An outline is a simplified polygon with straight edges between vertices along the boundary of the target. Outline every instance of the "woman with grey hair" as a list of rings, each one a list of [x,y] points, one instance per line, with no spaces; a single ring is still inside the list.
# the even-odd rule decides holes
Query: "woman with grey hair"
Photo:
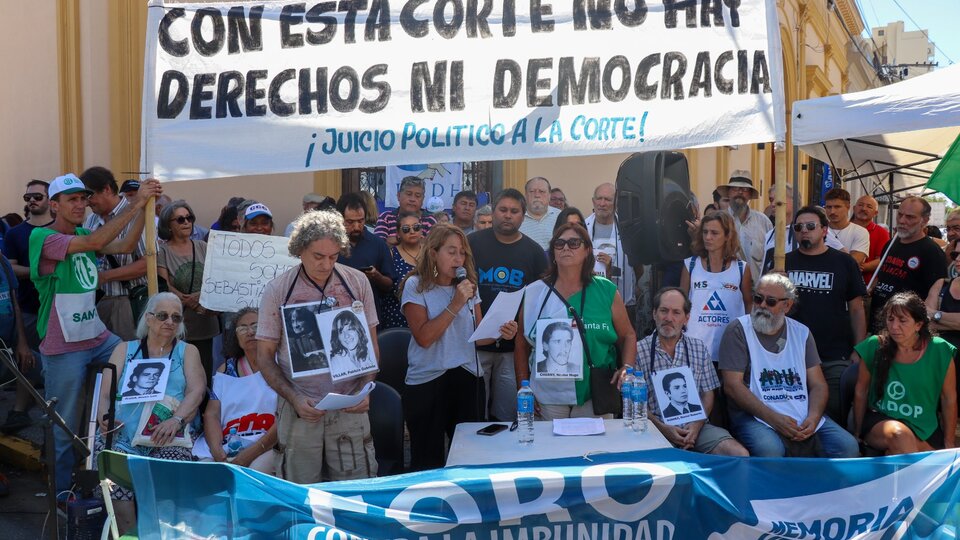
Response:
[[[182,304],[176,295],[166,292],[151,296],[137,326],[138,339],[117,345],[109,361],[120,375],[120,381],[126,381],[135,367],[135,360],[147,359],[169,361],[169,373],[163,393],[156,401],[117,404],[115,412],[115,431],[111,450],[123,453],[154,458],[184,461],[192,461],[191,448],[182,445],[184,437],[189,442],[189,434],[184,428],[196,415],[205,391],[205,378],[196,347],[183,341],[185,331]],[[111,492],[121,532],[131,529],[135,523],[134,492],[115,485]],[[110,385],[101,386],[98,411],[108,411],[111,398]],[[104,437],[108,429],[106,415],[100,415],[100,431],[96,436],[97,451],[105,449]],[[152,410],[153,416],[142,426],[144,409]],[[150,443],[137,443],[137,436],[150,435]]]
[[[191,207],[183,200],[177,200],[164,207],[160,213],[158,225],[158,236],[167,241],[160,246],[157,260],[158,276],[166,281],[168,288],[184,305],[184,323],[186,330],[185,340],[197,347],[209,386],[213,370],[213,339],[220,334],[220,324],[218,314],[205,309],[199,302],[207,245],[204,241],[190,239],[196,217]]]
[[[364,273],[337,262],[338,256],[350,248],[342,216],[337,212],[320,210],[303,214],[295,220],[288,247],[291,256],[300,258],[301,263],[278,276],[266,285],[261,299],[257,335],[260,370],[265,380],[279,395],[277,406],[277,437],[282,451],[276,469],[284,479],[298,483],[314,483],[326,480],[343,480],[376,476],[377,468],[368,415],[369,397],[352,407],[338,410],[319,411],[314,406],[330,393],[355,394],[368,382],[374,379],[376,373],[368,372],[333,380],[330,371],[299,375],[294,371],[288,344],[291,337],[281,314],[284,307],[305,304],[322,314],[332,309],[349,308],[356,314],[364,313],[368,334],[374,346],[374,357],[378,357],[376,326],[379,322],[371,284]]]

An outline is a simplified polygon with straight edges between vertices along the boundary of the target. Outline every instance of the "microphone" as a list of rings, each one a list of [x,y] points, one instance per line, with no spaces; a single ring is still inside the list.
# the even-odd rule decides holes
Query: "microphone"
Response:
[[[463,281],[467,279],[467,272],[465,268],[461,266],[461,267],[456,268],[455,272],[455,276],[453,280],[453,285],[458,285]]]

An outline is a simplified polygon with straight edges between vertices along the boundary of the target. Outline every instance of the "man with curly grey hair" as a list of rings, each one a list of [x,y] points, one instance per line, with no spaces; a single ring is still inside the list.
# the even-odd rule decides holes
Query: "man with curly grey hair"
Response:
[[[341,215],[330,210],[304,213],[295,222],[288,246],[291,255],[300,258],[301,264],[280,275],[266,286],[261,300],[257,334],[259,358],[276,358],[277,362],[262,362],[261,370],[266,381],[279,394],[277,418],[279,459],[276,470],[282,478],[301,484],[372,477],[376,476],[377,469],[368,416],[369,397],[354,407],[338,410],[318,411],[314,406],[329,393],[355,394],[369,381],[374,379],[374,373],[333,382],[329,372],[294,378],[287,346],[288,338],[281,314],[282,306],[317,302],[320,311],[361,304],[374,346],[374,354],[379,358],[376,335],[378,320],[370,282],[362,272],[338,263],[338,256],[349,249],[349,241]]]
[[[722,371],[724,391],[729,398],[730,427],[734,435],[748,450],[752,456],[779,457],[814,454],[833,458],[859,456],[859,447],[853,436],[824,414],[828,397],[828,387],[820,366],[820,361],[814,340],[808,328],[787,316],[796,301],[796,286],[783,274],[770,273],[761,278],[755,291],[751,313],[738,318],[726,327],[720,344],[719,366]]]

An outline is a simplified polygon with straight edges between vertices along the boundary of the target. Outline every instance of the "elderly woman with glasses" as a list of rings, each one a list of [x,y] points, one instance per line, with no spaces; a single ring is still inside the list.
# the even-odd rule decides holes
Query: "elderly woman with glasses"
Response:
[[[391,249],[394,268],[394,275],[398,278],[394,281],[393,294],[384,296],[381,303],[383,318],[381,325],[383,329],[409,326],[401,309],[399,297],[400,298],[401,283],[406,275],[413,271],[420,258],[425,235],[418,213],[404,211],[399,213],[398,218],[397,232],[398,244]]]
[[[109,427],[107,413],[111,399],[118,399],[111,450],[128,454],[180,461],[192,461],[189,433],[184,429],[195,416],[205,391],[205,378],[196,347],[183,341],[185,331],[181,301],[173,293],[159,293],[149,299],[144,313],[139,320],[136,334],[139,339],[120,344],[114,350],[109,362],[120,376],[119,381],[130,380],[139,360],[150,359],[152,363],[169,364],[166,383],[162,389],[158,388],[154,399],[139,399],[133,403],[110,394],[110,384],[103,384],[100,392],[98,413],[100,431],[97,435],[96,447],[100,450],[104,449]],[[121,532],[129,529],[135,524],[134,492],[115,485],[111,492]],[[144,409],[153,411],[154,417],[143,423]]]
[[[206,376],[208,385],[213,371],[213,338],[220,333],[220,324],[218,314],[207,310],[199,303],[200,292],[207,246],[206,242],[190,239],[196,219],[192,209],[184,200],[177,200],[164,207],[159,215],[158,236],[167,242],[160,245],[157,263],[159,277],[166,281],[168,288],[184,305],[184,322],[186,329],[186,340],[197,347]]]
[[[204,436],[196,441],[192,453],[201,461],[230,462],[269,474],[274,474],[276,454],[273,449],[277,442],[277,428],[275,415],[277,406],[277,394],[266,382],[260,372],[256,334],[258,326],[258,309],[244,306],[228,323],[224,339],[224,352],[227,359],[214,376],[210,399],[203,414]],[[234,427],[240,441],[239,448],[230,448],[228,439]]]
[[[545,420],[561,418],[602,416],[612,418],[612,411],[597,411],[593,404],[594,390],[619,395],[619,384],[623,365],[633,365],[636,355],[636,336],[623,301],[614,283],[593,273],[595,261],[589,233],[581,224],[566,223],[555,230],[549,245],[549,268],[544,278],[527,286],[520,312],[518,334],[526,338],[516,340],[514,357],[517,385],[528,379],[536,399],[535,411]],[[551,335],[545,331],[559,320],[563,320],[567,328],[576,328],[576,336],[571,336],[582,344],[582,355],[577,358],[568,358],[576,367],[564,368],[562,373],[538,371],[531,380],[531,371],[536,363],[545,362],[540,368],[545,368]],[[596,386],[591,385],[591,366],[610,374],[609,380],[595,381]]]

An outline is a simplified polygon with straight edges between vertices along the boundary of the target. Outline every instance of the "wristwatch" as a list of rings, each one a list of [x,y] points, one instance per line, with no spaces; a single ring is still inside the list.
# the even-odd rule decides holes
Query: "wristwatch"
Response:
[[[932,317],[933,322],[939,323],[941,321],[943,313],[942,312],[942,311],[937,310],[939,311],[935,311]]]

